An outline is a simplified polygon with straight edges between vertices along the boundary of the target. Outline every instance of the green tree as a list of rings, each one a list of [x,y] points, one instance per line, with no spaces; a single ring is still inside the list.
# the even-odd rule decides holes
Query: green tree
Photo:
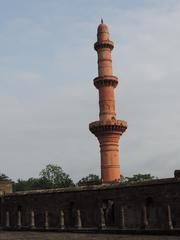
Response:
[[[150,174],[135,174],[131,177],[127,177],[123,178],[123,183],[136,183],[152,180],[157,179],[157,177],[155,177]]]
[[[122,175],[120,175],[120,182],[123,183],[127,181],[126,177],[125,177]]]
[[[13,192],[20,191],[27,191],[31,189],[29,185],[28,184],[28,180],[26,180],[18,179],[17,182],[16,181],[13,185]]]
[[[60,166],[52,164],[48,164],[45,169],[41,170],[40,175],[40,177],[41,179],[49,184],[49,188],[58,188],[74,186],[74,184],[72,180],[69,175],[64,172]]]
[[[0,173],[0,181],[12,181],[8,176],[2,173]]]
[[[17,182],[13,184],[13,191],[27,191],[31,190],[46,189],[51,188],[51,186],[52,186],[50,182],[45,179],[39,178],[30,178],[27,180],[18,179]]]
[[[61,167],[56,165],[50,164],[48,164],[39,174],[39,178],[29,178],[28,180],[18,179],[16,183],[13,184],[13,190],[14,192],[19,191],[23,191],[36,190],[45,189],[60,188],[74,186],[74,184],[72,180],[69,176],[69,175],[64,172]]]
[[[83,186],[96,185],[101,184],[101,180],[98,175],[92,174],[87,175],[89,176],[84,177],[80,180],[79,181],[77,184],[79,186]]]

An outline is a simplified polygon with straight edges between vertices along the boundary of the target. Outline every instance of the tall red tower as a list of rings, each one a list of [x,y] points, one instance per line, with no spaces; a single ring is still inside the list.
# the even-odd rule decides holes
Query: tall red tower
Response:
[[[99,117],[99,121],[93,122],[89,124],[89,128],[92,133],[97,137],[100,144],[101,162],[101,176],[102,182],[107,183],[118,181],[120,181],[120,176],[119,153],[118,149],[119,141],[120,137],[127,128],[127,121],[118,120],[116,119],[115,104],[114,94],[114,90],[118,83],[118,79],[115,75],[114,77],[112,71],[112,66],[111,51],[113,50],[114,46],[113,42],[110,39],[107,25],[103,23],[101,19],[101,23],[98,27],[97,32],[97,42],[94,44],[94,48],[97,52],[98,58],[98,76],[94,80],[94,86],[98,89],[99,93],[99,110],[100,108]]]

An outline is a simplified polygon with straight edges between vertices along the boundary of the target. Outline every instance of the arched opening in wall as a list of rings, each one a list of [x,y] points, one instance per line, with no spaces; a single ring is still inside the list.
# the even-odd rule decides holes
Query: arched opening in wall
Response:
[[[125,205],[124,210],[124,220],[125,224],[124,222],[126,228],[131,229],[136,228],[140,221],[139,218],[140,218],[137,211],[137,207],[135,203],[131,204],[133,203],[128,203],[128,205]]]
[[[147,217],[149,228],[156,228],[157,214],[157,212],[155,206],[154,201],[152,197],[149,197],[145,199],[145,204],[147,213]]]
[[[75,209],[76,211],[75,206],[75,202],[71,201],[69,204],[68,213],[69,211],[68,218],[68,226],[73,227],[74,227],[75,223]]]
[[[22,211],[22,206],[18,205],[17,207],[17,211]]]
[[[102,204],[103,209],[105,218],[106,225],[111,226],[113,226],[115,223],[115,205],[113,200],[111,200],[107,199],[109,200],[104,200]]]

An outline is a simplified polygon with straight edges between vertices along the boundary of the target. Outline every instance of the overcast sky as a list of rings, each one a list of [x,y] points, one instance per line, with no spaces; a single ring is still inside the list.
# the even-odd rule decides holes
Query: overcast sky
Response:
[[[160,177],[166,177],[173,176],[173,171],[180,168],[180,25],[180,1],[176,0],[122,0],[33,0],[29,1],[21,0],[0,0],[0,172],[4,173],[14,180],[21,178],[37,177],[41,169],[49,163],[60,165],[75,181],[91,173],[100,175],[100,163],[99,146],[96,138],[88,131],[88,124],[92,121],[98,120],[98,93],[93,84],[93,78],[97,76],[97,57],[92,45],[96,40],[96,32],[101,16],[108,25],[111,37],[115,44],[113,52],[113,73],[120,78],[119,84],[116,90],[116,104],[117,118],[128,121],[128,128],[122,137],[120,143],[120,155],[121,171],[124,176],[140,173],[148,173]]]

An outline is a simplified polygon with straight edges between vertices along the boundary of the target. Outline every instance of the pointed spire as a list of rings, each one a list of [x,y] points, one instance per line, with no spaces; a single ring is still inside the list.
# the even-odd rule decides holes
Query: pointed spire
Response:
[[[103,24],[103,18],[101,18],[101,24]]]

